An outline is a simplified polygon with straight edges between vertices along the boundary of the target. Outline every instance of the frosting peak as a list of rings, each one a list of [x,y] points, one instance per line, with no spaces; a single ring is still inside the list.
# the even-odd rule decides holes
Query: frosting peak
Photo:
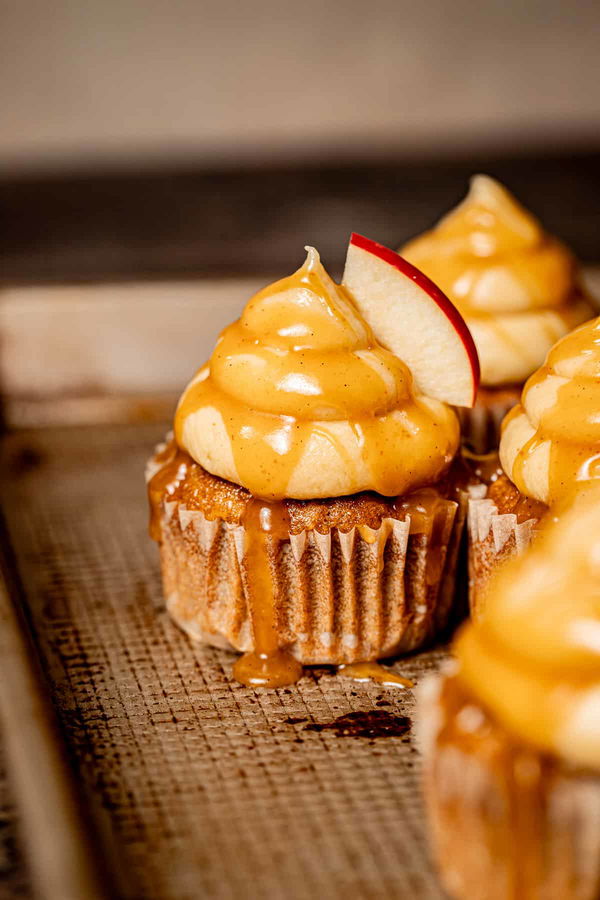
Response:
[[[323,266],[318,252],[314,247],[306,246],[307,256],[303,266],[293,274],[258,292],[246,306],[239,321],[240,325],[248,334],[263,339],[266,335],[282,349],[295,351],[323,349],[345,349],[349,346],[368,343],[370,339],[369,328],[343,292],[341,287],[335,284]]]
[[[453,301],[465,318],[475,340],[482,367],[482,384],[490,386],[521,382],[541,364],[548,349],[560,337],[592,314],[579,286],[574,258],[567,248],[555,238],[545,233],[539,222],[500,184],[489,176],[477,175],[471,179],[470,189],[464,200],[432,229],[411,241],[399,252],[428,275]]]
[[[368,407],[379,416],[395,408],[400,400],[409,398],[412,378],[405,365],[387,350],[375,346],[375,340],[369,328],[352,303],[326,272],[315,249],[307,248],[307,260],[296,273],[257,293],[247,305],[239,321],[228,328],[220,338],[211,361],[211,377],[221,389],[252,407],[258,391],[261,396],[261,411],[303,419],[331,420],[360,416]]]
[[[505,725],[530,742],[580,764],[600,768],[600,487],[595,486],[580,496],[572,507],[554,524],[548,526],[529,553],[507,565],[493,583],[483,619],[462,631],[455,648],[462,674],[472,689],[496,714]]]
[[[329,277],[314,248],[307,248],[307,260],[297,272],[258,292],[248,303],[239,320],[223,330],[209,363],[201,369],[182,396],[176,415],[176,438],[192,457],[211,473],[242,485],[257,496],[269,499],[288,497],[303,499],[342,495],[370,489],[391,497],[439,479],[458,447],[458,427],[454,413],[442,404],[414,394],[411,372],[403,362],[379,344],[347,293]]]
[[[544,365],[527,381],[520,402],[504,421],[500,449],[500,457],[505,471],[522,493],[548,504],[563,500],[583,484],[600,478],[600,420],[598,416],[600,405],[600,317],[584,324],[560,340],[549,352]]]
[[[561,305],[574,288],[574,262],[570,253],[558,240],[545,234],[539,223],[502,185],[486,175],[473,176],[469,192],[463,201],[442,219],[435,228],[410,242],[401,252],[406,258],[425,271],[459,307],[461,312],[473,316],[494,313],[522,312]]]
[[[458,207],[443,217],[436,229],[438,236],[446,239],[444,249],[449,253],[470,253],[478,257],[490,257],[502,253],[534,247],[543,237],[542,228],[535,218],[498,182],[488,176],[480,174],[472,177],[468,194]]]

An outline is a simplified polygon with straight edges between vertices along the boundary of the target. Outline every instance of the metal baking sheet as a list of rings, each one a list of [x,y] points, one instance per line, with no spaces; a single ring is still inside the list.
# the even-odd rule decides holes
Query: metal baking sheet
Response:
[[[0,900],[29,900],[33,896],[27,868],[22,852],[20,835],[18,833],[18,812],[14,799],[12,788],[8,781],[4,760],[0,755]],[[0,745],[3,738],[0,734]]]
[[[413,718],[413,693],[342,679],[329,669],[314,669],[294,687],[270,691],[248,689],[231,680],[231,653],[195,645],[171,623],[164,610],[156,546],[148,538],[143,466],[163,429],[138,425],[36,429],[12,433],[3,439],[3,511],[34,638],[80,792],[91,815],[96,846],[111,857],[124,897],[164,900],[194,898],[385,898],[440,900],[443,896],[428,857],[418,777],[419,762],[412,728],[403,729],[401,717]],[[439,648],[395,663],[394,670],[417,681],[445,656]]]

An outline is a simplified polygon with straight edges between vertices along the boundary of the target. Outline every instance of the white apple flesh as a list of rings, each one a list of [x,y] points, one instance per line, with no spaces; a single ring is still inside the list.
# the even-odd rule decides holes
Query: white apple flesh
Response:
[[[479,383],[479,362],[474,342],[467,326],[457,309],[436,285],[419,270],[392,250],[357,234],[353,234],[350,241],[342,283],[380,343],[405,362],[411,371],[417,390],[427,396],[456,406],[473,407]]]

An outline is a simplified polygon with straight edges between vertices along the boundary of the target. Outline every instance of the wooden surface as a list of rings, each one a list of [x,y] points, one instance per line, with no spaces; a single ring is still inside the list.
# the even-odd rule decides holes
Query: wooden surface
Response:
[[[367,736],[345,735],[339,717],[376,711],[383,719],[413,715],[412,692],[352,682],[324,669],[311,671],[294,687],[270,691],[247,689],[231,680],[232,654],[194,645],[169,621],[163,606],[156,548],[149,539],[142,465],[162,431],[154,425],[35,430],[15,433],[5,438],[2,456],[4,510],[33,629],[80,788],[100,836],[112,831],[114,870],[125,873],[123,898],[230,898],[252,895],[263,898],[388,898],[438,900],[443,896],[429,864],[417,777],[418,761],[412,730],[394,735],[379,726]],[[394,669],[418,681],[444,657],[433,650],[396,663]]]

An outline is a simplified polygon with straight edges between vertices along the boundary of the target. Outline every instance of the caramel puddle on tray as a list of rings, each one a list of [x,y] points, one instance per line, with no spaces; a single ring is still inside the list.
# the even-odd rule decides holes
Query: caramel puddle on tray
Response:
[[[278,638],[278,625],[276,615],[278,588],[274,578],[269,553],[276,553],[279,542],[288,538],[290,526],[288,513],[284,503],[252,499],[248,504],[243,518],[245,547],[244,566],[247,585],[247,597],[254,638],[254,651],[247,652],[235,662],[232,675],[245,686],[278,687],[295,683],[303,674],[303,667],[288,650],[280,646]]]
[[[359,682],[373,681],[388,686],[404,688],[410,688],[414,687],[413,682],[392,672],[377,662],[369,662],[367,661],[338,666],[337,672],[340,676],[352,679]]]
[[[320,733],[325,732],[332,732],[337,738],[365,738],[371,741],[377,738],[390,737],[400,737],[406,740],[412,724],[410,717],[393,715],[386,711],[378,709],[367,711],[355,711],[338,717],[332,721],[324,723],[309,723],[304,726],[303,731]]]

